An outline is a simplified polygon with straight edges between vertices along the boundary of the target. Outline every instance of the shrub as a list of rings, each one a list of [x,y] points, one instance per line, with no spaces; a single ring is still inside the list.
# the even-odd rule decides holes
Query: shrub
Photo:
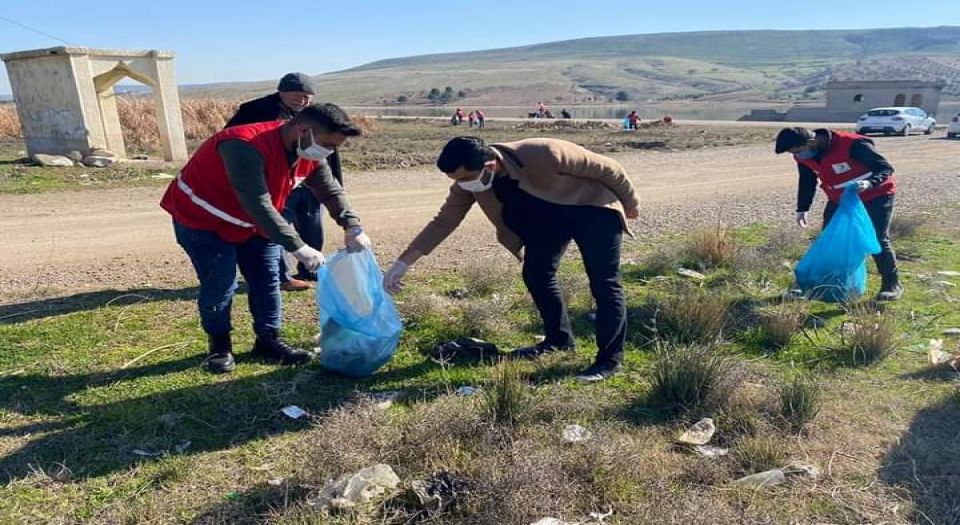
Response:
[[[789,345],[793,338],[803,327],[808,317],[805,303],[783,302],[775,307],[760,313],[760,328],[764,347],[773,350],[779,350]]]
[[[688,286],[680,286],[672,293],[650,301],[647,307],[653,314],[652,326],[655,340],[666,341],[679,344],[712,344],[722,339],[724,331],[728,324],[728,316],[731,306],[729,298],[722,294],[708,292]]]
[[[846,353],[846,357],[853,365],[868,365],[879,361],[891,354],[895,351],[897,337],[894,316],[888,312],[879,312],[868,303],[858,303],[844,307],[850,319],[843,325],[841,351]]]
[[[662,409],[673,412],[689,411],[701,408],[722,406],[728,403],[734,389],[733,378],[734,365],[730,358],[717,353],[712,348],[704,346],[690,347],[675,347],[662,347],[657,350],[652,372],[651,401]]]
[[[780,416],[796,430],[800,429],[815,418],[820,410],[820,385],[809,377],[797,376],[780,387],[780,402],[779,406]]]
[[[916,233],[926,222],[926,218],[920,215],[895,215],[892,220],[890,226],[890,235],[892,239],[904,239],[913,237]]]
[[[731,230],[718,224],[715,228],[701,230],[697,232],[685,243],[683,252],[684,262],[702,271],[717,268],[730,268],[734,266],[740,253],[740,246],[733,236]]]
[[[532,407],[533,403],[532,395],[517,362],[506,361],[496,367],[493,381],[485,391],[483,400],[485,411],[493,423],[504,426],[514,426],[527,414]]]
[[[466,265],[461,272],[464,283],[464,287],[468,295],[479,297],[484,297],[496,293],[504,293],[513,290],[515,274],[498,259],[472,259]]]
[[[732,452],[732,460],[745,475],[782,467],[787,457],[784,444],[779,440],[763,436],[747,438],[739,442]]]

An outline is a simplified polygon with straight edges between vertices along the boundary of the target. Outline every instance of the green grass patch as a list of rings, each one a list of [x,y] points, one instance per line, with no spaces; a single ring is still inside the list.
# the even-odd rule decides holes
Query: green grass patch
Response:
[[[775,264],[718,278],[724,270],[707,271],[707,283],[691,283],[674,274],[659,280],[641,278],[642,260],[624,268],[630,324],[624,373],[594,386],[575,383],[571,374],[589,364],[594,354],[592,301],[577,258],[565,261],[561,271],[578,339],[578,351],[504,369],[488,362],[435,363],[427,356],[435,343],[465,335],[482,335],[506,349],[532,343],[541,329],[519,279],[519,266],[504,266],[492,274],[474,269],[414,281],[397,300],[407,328],[396,357],[374,376],[356,381],[329,373],[315,364],[291,369],[253,359],[247,350],[253,342],[243,294],[234,301],[234,320],[238,365],[234,374],[213,377],[201,368],[206,343],[196,317],[193,290],[155,290],[135,295],[107,292],[0,307],[0,465],[6,484],[0,487],[0,522],[288,522],[358,522],[310,509],[301,498],[328,479],[377,462],[391,463],[406,482],[441,470],[461,473],[477,492],[443,517],[444,522],[482,522],[501,513],[506,522],[531,522],[546,515],[583,516],[598,508],[612,508],[622,524],[694,513],[677,502],[690,498],[716,509],[718,523],[796,521],[911,521],[915,511],[943,519],[950,503],[927,490],[941,465],[960,465],[951,446],[960,410],[950,372],[926,364],[925,342],[960,322],[955,289],[936,285],[938,270],[960,270],[960,246],[956,233],[927,226],[905,242],[920,258],[901,264],[907,295],[882,309],[891,326],[891,351],[868,367],[856,367],[835,358],[852,316],[838,304],[806,303],[799,328],[792,318],[772,336],[763,316],[789,305],[778,301],[791,272]],[[819,486],[847,498],[842,506],[810,496],[800,483],[770,493],[771,502],[741,500],[736,491],[718,490],[734,475],[779,466],[793,457],[835,469]],[[731,457],[709,461],[672,448],[670,441],[678,426],[702,415],[715,417],[719,443],[731,447]],[[699,322],[695,339],[653,338],[676,345],[657,354],[643,325],[650,304],[676,304],[673,333]],[[284,294],[287,338],[302,346],[311,346],[316,327],[312,294]],[[703,329],[703,303],[724,297],[724,324]],[[387,391],[403,391],[402,400],[386,411],[373,409],[364,396]],[[393,499],[370,515],[392,524],[388,508],[410,520],[410,499]],[[588,427],[592,440],[570,445],[559,437],[568,423]],[[759,226],[731,233],[748,247],[777,232]],[[911,507],[898,516],[881,504],[894,490]],[[313,417],[294,421],[279,412],[286,405],[299,405]],[[473,398],[454,395],[458,386],[481,387]],[[689,345],[710,336],[711,348],[690,350]],[[797,437],[771,431],[784,421]],[[903,470],[904,456],[916,459],[918,466]],[[878,279],[872,274],[869,291],[875,292]],[[794,383],[774,378],[804,377]]]

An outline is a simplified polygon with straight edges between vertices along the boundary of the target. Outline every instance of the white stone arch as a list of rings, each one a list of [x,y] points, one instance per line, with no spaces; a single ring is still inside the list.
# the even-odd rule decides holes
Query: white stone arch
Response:
[[[6,64],[29,154],[40,153],[66,154],[75,149],[86,155],[94,149],[106,148],[121,157],[126,155],[113,88],[121,79],[129,77],[150,87],[152,91],[164,159],[170,161],[186,161],[187,155],[178,90],[174,75],[173,53],[155,50],[139,51],[96,49],[77,47],[59,47],[11,53],[0,56]]]

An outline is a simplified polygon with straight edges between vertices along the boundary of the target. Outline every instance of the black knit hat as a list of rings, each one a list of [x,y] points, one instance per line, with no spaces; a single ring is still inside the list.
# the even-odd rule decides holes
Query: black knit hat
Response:
[[[303,73],[288,73],[282,77],[277,87],[277,92],[305,92],[314,95],[316,94],[311,80],[309,76]]]
[[[814,137],[813,133],[805,128],[801,127],[782,128],[776,138],[775,153],[779,154],[794,148],[803,146]]]

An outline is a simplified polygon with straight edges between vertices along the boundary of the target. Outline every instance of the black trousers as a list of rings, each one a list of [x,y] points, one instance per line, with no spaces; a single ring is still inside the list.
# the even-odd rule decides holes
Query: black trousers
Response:
[[[886,285],[898,282],[898,271],[895,254],[890,237],[890,226],[894,213],[895,195],[887,195],[878,197],[863,203],[876,231],[878,241],[881,247],[881,252],[873,256],[878,272]],[[825,207],[823,218],[824,229],[837,210],[838,205],[830,202]]]
[[[614,210],[590,206],[557,205],[532,196],[518,189],[514,189],[504,208],[504,218],[507,226],[523,240],[525,248],[522,274],[525,284],[537,307],[544,325],[545,343],[560,346],[573,346],[575,342],[568,313],[557,278],[557,271],[562,258],[571,241],[575,242],[580,250],[592,293],[597,305],[596,319],[597,365],[616,366],[622,363],[627,326],[625,302],[620,277],[620,254],[622,238],[622,225],[619,213]]]

